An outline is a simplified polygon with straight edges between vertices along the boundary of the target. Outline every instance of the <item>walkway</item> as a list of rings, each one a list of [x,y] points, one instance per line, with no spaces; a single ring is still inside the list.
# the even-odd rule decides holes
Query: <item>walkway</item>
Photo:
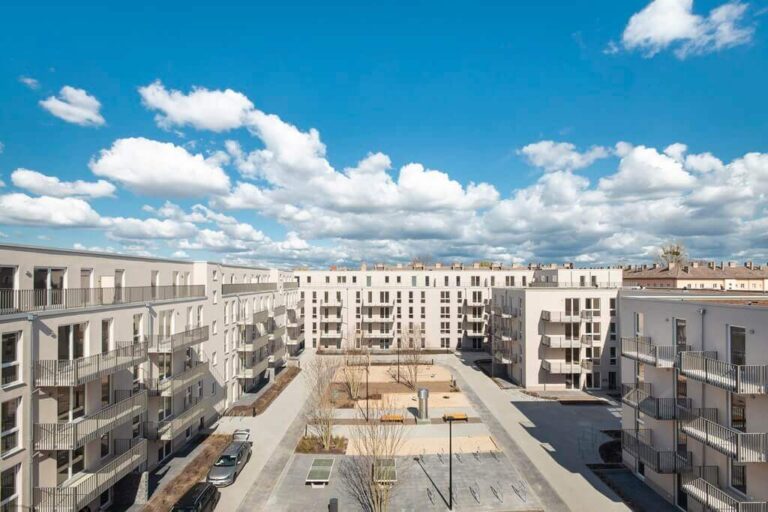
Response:
[[[614,423],[618,429],[618,420],[604,406],[565,406],[553,401],[513,401],[519,391],[501,389],[481,371],[472,364],[473,354],[463,354],[458,356],[445,356],[436,358],[436,362],[452,367],[476,394],[479,400],[504,429],[565,503],[574,511],[598,510],[603,511],[626,511],[630,510],[612,490],[586,467],[585,463],[600,461],[597,457],[584,452],[594,452],[601,439],[588,443],[579,438],[579,430],[594,427],[593,432]],[[475,357],[488,357],[483,353]]]

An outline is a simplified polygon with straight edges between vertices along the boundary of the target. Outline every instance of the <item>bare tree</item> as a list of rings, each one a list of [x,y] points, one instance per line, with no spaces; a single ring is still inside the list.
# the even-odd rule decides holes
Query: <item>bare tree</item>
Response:
[[[379,421],[383,416],[401,413],[390,400],[385,399],[376,405],[371,416],[372,421],[368,421],[360,414],[359,421],[352,427],[350,445],[353,455],[343,459],[340,470],[345,488],[350,495],[360,506],[362,510],[370,512],[384,512],[388,510],[391,497],[397,483],[395,462],[403,445],[405,430],[402,423],[387,423]]]
[[[420,325],[409,324],[408,331],[405,336],[406,342],[406,347],[402,357],[405,370],[405,382],[411,389],[417,389],[419,373],[424,362],[422,355],[422,330]]]
[[[328,356],[317,356],[303,369],[309,393],[306,412],[306,421],[309,429],[313,435],[320,439],[323,450],[329,450],[331,446],[333,433],[333,427],[335,423],[335,409],[332,394],[332,384],[340,363],[336,358]]]
[[[669,266],[670,263],[680,265],[685,264],[688,260],[687,250],[683,244],[678,242],[672,242],[663,245],[659,248],[659,252],[657,258],[662,265]]]
[[[348,392],[352,400],[357,400],[360,395],[360,388],[364,379],[364,374],[370,361],[369,351],[357,349],[350,349],[345,352],[344,359],[344,365],[342,370],[345,383]]]

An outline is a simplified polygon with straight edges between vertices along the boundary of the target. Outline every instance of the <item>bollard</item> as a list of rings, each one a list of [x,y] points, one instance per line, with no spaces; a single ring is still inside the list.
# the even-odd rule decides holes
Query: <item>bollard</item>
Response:
[[[329,512],[338,512],[338,499],[336,498],[331,498],[328,506]]]

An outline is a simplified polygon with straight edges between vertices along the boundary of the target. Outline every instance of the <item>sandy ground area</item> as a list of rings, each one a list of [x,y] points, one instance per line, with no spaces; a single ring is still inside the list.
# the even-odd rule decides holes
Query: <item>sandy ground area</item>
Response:
[[[370,400],[370,409],[377,409],[383,402],[394,409],[399,409],[418,408],[418,401],[416,393],[390,393],[382,395],[382,400]],[[429,402],[429,408],[472,407],[464,394],[460,392],[452,393],[430,393]],[[358,400],[358,408],[365,409],[366,405],[366,400]]]
[[[423,365],[419,367],[418,377],[418,381],[423,382],[450,382],[452,378],[450,371],[446,368],[434,365]],[[396,372],[396,365],[387,366],[383,365],[371,365],[370,372],[368,377],[369,383],[387,383],[394,382],[392,374]],[[345,381],[343,368],[339,368],[334,378],[334,382],[343,382]],[[403,364],[400,368],[401,379],[407,377],[407,370]]]
[[[447,436],[429,437],[408,438],[404,439],[396,455],[401,456],[407,456],[425,454],[433,454],[448,453],[448,443]],[[490,435],[478,436],[460,436],[454,435],[452,443],[452,449],[454,453],[497,452],[498,448]],[[351,441],[346,453],[348,455],[357,455],[358,453],[355,446],[355,442]]]

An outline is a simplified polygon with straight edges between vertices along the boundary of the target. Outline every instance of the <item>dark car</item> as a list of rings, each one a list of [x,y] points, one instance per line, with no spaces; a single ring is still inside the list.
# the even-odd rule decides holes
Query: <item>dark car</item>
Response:
[[[219,490],[211,484],[206,482],[195,483],[191,489],[180,498],[172,508],[172,512],[212,512],[219,500],[220,496]]]

